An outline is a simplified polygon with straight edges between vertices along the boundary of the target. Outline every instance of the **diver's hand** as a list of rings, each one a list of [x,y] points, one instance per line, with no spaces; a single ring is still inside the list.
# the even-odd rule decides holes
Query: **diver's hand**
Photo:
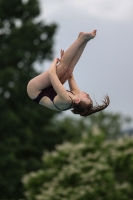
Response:
[[[58,64],[60,59],[59,58],[55,58],[50,66],[49,71],[49,73],[56,73],[56,69],[57,65]]]
[[[61,49],[60,52],[60,58],[58,58],[58,62],[59,60],[58,65],[60,63],[64,54],[64,50]]]

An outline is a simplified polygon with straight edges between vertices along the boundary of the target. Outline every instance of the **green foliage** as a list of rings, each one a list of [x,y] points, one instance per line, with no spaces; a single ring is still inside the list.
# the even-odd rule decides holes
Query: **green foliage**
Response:
[[[92,134],[88,137],[83,139],[79,144],[74,144],[66,142],[62,145],[57,146],[55,151],[51,152],[44,151],[43,160],[44,166],[36,172],[32,172],[24,176],[22,181],[26,189],[25,194],[28,200],[55,200],[59,199],[66,200],[84,200],[92,199],[99,200],[132,200],[133,192],[132,190],[133,186],[133,138],[121,138],[116,141],[106,141],[104,133],[100,133],[97,135]]]
[[[36,19],[40,15],[40,10],[38,0],[30,0],[26,1],[20,0],[8,0],[10,1],[0,0],[0,72],[0,113],[1,111],[0,120],[0,160],[1,158],[0,167],[0,199],[18,199],[22,197],[22,186],[20,180],[21,176],[24,174],[41,167],[41,159],[42,151],[47,144],[45,142],[45,137],[42,136],[45,134],[45,128],[50,122],[55,113],[54,111],[41,107],[30,100],[27,94],[27,82],[38,74],[34,68],[34,63],[44,61],[44,59],[51,59],[53,52],[52,48],[54,43],[54,36],[56,29],[56,24],[47,25],[43,22]]]
[[[62,119],[62,118],[59,120],[53,119],[55,120],[51,121],[51,125],[48,127],[47,132],[52,131],[52,133],[57,134],[58,134],[59,129],[62,133],[68,133],[67,138],[64,138],[64,140],[75,142],[80,142],[82,134],[83,135],[84,135],[96,132],[102,132],[106,133],[106,139],[114,139],[120,136],[124,126],[129,126],[129,125],[132,120],[130,117],[126,116],[124,116],[119,113],[105,112],[103,111],[96,114],[85,118],[83,117],[76,119],[73,117],[66,117]],[[75,133],[78,136],[76,137],[75,138]],[[68,137],[69,133],[71,138]],[[63,135],[60,135],[60,139],[62,136]]]
[[[94,127],[95,127],[102,132],[106,133],[106,138],[111,139],[118,137],[118,136],[121,132],[124,126],[127,125],[125,126],[129,125],[132,120],[131,118],[127,116],[128,117],[121,115],[123,114],[118,113],[104,112],[100,112],[96,114],[89,117],[90,118],[85,118],[84,123],[87,125],[88,129],[89,132],[93,132]]]
[[[53,150],[53,148],[49,148],[54,146],[52,145],[54,144],[60,144],[64,141],[70,141],[74,143],[76,143],[80,141],[82,137],[82,133],[85,129],[86,131],[86,127],[83,121],[81,120],[77,120],[73,118],[67,117],[65,117],[65,118],[61,120],[54,118],[53,119],[50,123],[50,125],[45,128],[45,142],[49,143],[49,147],[48,150]]]

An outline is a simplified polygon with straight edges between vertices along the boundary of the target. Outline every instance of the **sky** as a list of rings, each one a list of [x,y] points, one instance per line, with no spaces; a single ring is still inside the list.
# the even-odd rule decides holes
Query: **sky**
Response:
[[[111,101],[109,106],[106,110],[110,112],[124,114],[122,115],[133,117],[133,0],[69,0],[40,0],[41,10],[41,18],[46,24],[55,23],[59,26],[55,36],[54,53],[54,57],[59,57],[60,49],[66,50],[76,39],[80,31],[86,32],[90,32],[95,29],[97,30],[97,34],[96,38],[90,41],[87,45],[74,71],[74,75],[80,90],[89,93],[93,100],[95,99],[100,104],[103,97],[107,94],[109,95]],[[50,62],[45,61],[41,67],[41,70],[45,70],[49,68]],[[65,84],[67,90],[69,85]],[[68,116],[71,112],[67,111]]]

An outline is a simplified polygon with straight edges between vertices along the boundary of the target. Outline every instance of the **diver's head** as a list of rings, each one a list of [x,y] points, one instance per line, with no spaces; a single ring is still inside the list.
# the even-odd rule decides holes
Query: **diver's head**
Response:
[[[93,105],[93,102],[90,97],[89,94],[88,94],[84,92],[80,92],[79,94],[75,95],[75,98],[73,100],[73,109],[75,110],[71,111],[75,114],[79,114],[82,115],[85,111],[90,109]],[[73,112],[75,111],[76,113]]]
[[[75,97],[73,101],[73,108],[72,112],[75,114],[78,114],[85,117],[100,111],[104,109],[109,105],[110,101],[109,97],[107,94],[104,98],[103,103],[104,104],[100,105],[96,102],[96,106],[93,106],[93,102],[90,97],[89,95],[84,92],[80,92],[77,96],[76,94]]]

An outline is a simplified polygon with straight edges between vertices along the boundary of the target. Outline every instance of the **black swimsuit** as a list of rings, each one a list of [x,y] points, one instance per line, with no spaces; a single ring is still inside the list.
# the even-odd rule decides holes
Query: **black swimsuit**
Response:
[[[47,96],[49,99],[50,97],[50,99],[53,103],[56,108],[61,111],[64,111],[70,109],[73,103],[73,100],[70,106],[66,109],[62,110],[57,107],[54,103],[54,99],[57,94],[53,87],[51,85],[50,87],[43,89],[38,95],[35,99],[33,99],[35,102],[39,104],[40,100],[45,96]],[[73,94],[72,92],[67,90],[67,91],[72,93]],[[70,96],[69,97],[72,99]]]

